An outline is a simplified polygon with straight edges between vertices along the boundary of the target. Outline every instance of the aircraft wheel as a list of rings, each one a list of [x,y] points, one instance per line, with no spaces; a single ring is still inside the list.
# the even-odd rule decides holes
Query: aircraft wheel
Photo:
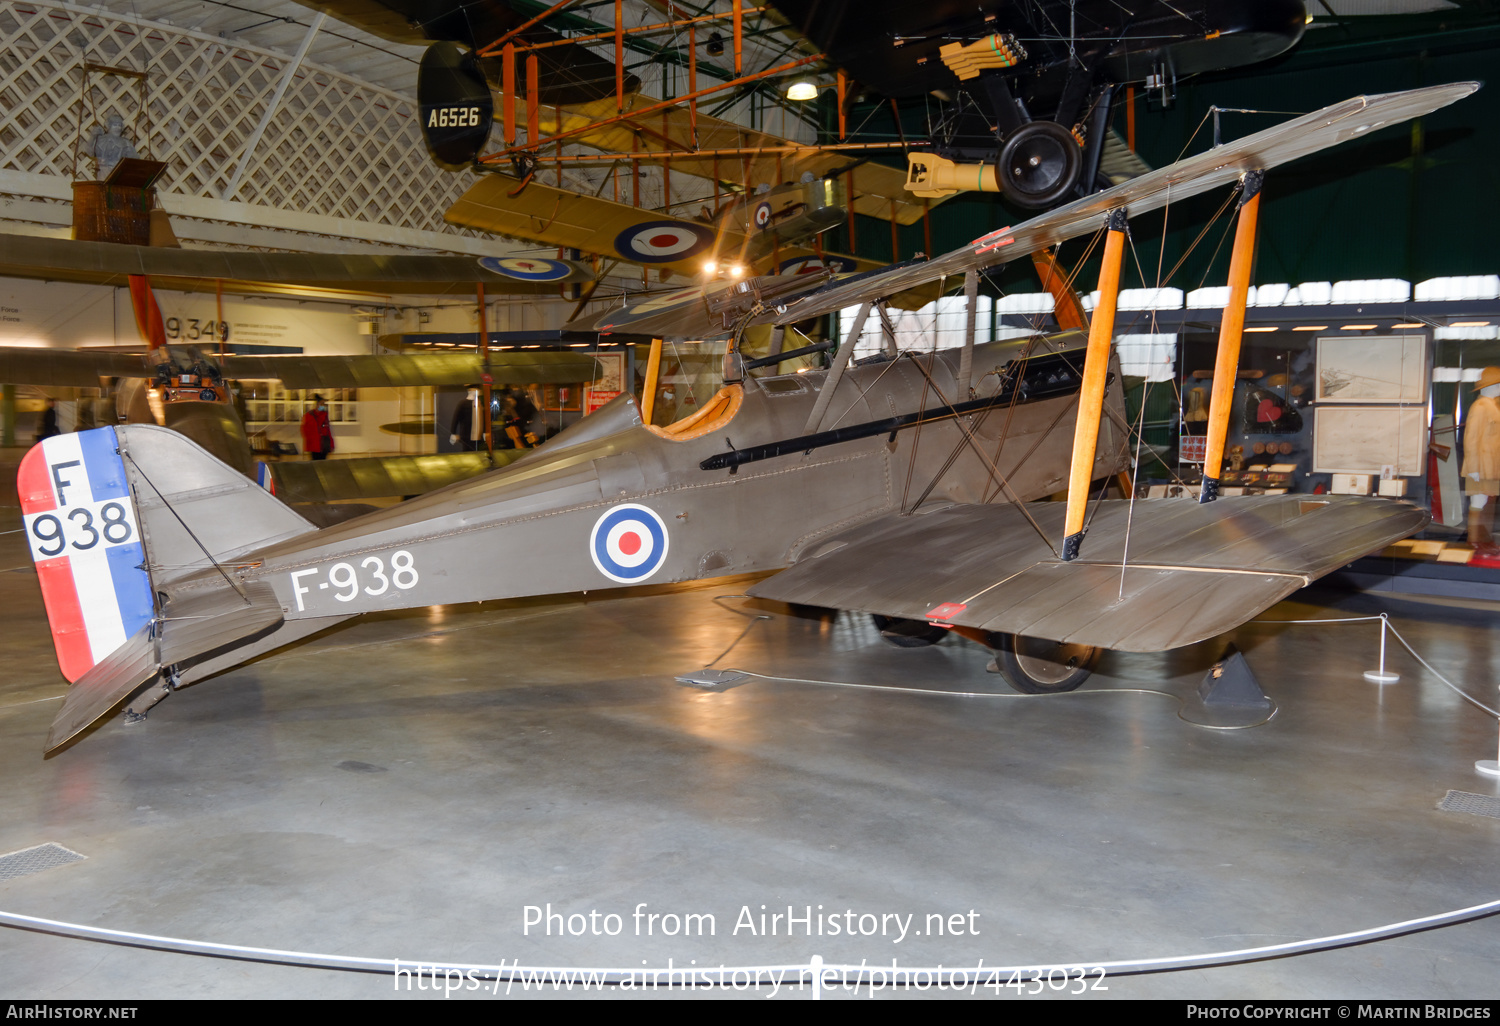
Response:
[[[926,647],[938,643],[949,632],[944,628],[935,626],[925,621],[888,617],[873,613],[872,619],[876,628],[884,640],[899,647],[908,648]]]
[[[1003,194],[1021,207],[1047,208],[1063,200],[1077,185],[1083,162],[1080,148],[1071,133],[1063,126],[1051,121],[1033,121],[1012,132],[1002,145],[998,159],[997,176]]]
[[[1069,692],[1081,686],[1092,673],[1103,651],[1098,647],[1057,642],[1012,634],[993,634],[992,639],[996,652],[995,665],[1015,690],[1025,694],[1049,694]]]

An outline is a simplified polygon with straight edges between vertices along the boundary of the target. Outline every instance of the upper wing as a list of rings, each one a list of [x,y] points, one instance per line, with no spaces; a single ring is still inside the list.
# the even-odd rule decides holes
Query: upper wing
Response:
[[[1132,519],[1128,501],[1100,502],[1078,561],[1062,562],[1014,504],[953,505],[925,515],[890,514],[829,539],[793,567],[749,589],[757,597],[947,623],[1130,651],[1159,651],[1194,643],[1232,628],[1315,579],[1422,528],[1430,519],[1424,511],[1404,503],[1367,497],[1285,495],[1222,499],[1208,504],[1172,499],[1136,501]],[[1027,509],[1051,539],[1062,540],[1065,503],[1029,503]],[[1128,563],[1121,565],[1128,533]]]
[[[779,184],[798,181],[805,172],[822,179],[856,163],[856,158],[847,153],[798,146],[784,138],[699,113],[694,123],[685,105],[633,117],[629,112],[661,102],[638,92],[628,98],[624,118],[575,135],[572,140],[608,153],[630,153],[638,150],[676,152],[670,162],[671,171],[738,184]],[[894,212],[898,224],[909,225],[920,220],[926,207],[942,202],[934,199],[928,205],[905,190],[906,169],[866,162],[851,169],[855,212],[890,221]],[[602,101],[572,107],[543,109],[540,128],[544,134],[573,130],[617,115],[613,96]],[[729,151],[743,150],[764,150],[751,156]]]
[[[129,275],[150,275],[158,286],[189,291],[213,288],[215,280],[223,281],[230,291],[276,291],[275,286],[309,287],[364,292],[418,294],[473,293],[476,283],[493,292],[547,293],[559,284],[592,280],[594,275],[585,267],[568,261],[528,257],[486,258],[413,254],[351,254],[267,253],[150,247],[28,236],[0,235],[0,275],[109,285],[123,284]],[[249,289],[250,283],[270,287]]]
[[[1247,171],[1270,168],[1336,145],[1373,130],[1428,113],[1469,95],[1479,88],[1479,82],[1462,82],[1395,93],[1356,97],[1221,146],[1043,214],[1016,227],[1001,228],[939,258],[828,288],[789,305],[776,323],[790,323],[889,295],[937,279],[962,275],[966,271],[1000,264],[1104,227],[1111,211],[1124,207],[1132,217],[1235,181]]]
[[[486,175],[468,189],[444,214],[448,223],[527,240],[581,250],[685,274],[697,274],[706,258],[738,259],[746,244],[746,237],[732,232],[716,233],[712,227],[690,219],[666,215],[598,197],[588,196],[532,181],[527,183],[499,173]]]

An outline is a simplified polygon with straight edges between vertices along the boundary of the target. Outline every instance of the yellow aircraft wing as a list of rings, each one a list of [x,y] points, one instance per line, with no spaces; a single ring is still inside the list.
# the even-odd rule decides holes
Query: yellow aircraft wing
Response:
[[[466,191],[445,213],[447,223],[520,239],[571,248],[686,275],[699,274],[705,260],[735,261],[743,258],[749,237],[732,231],[719,232],[703,222],[664,214],[599,197],[587,196],[532,181],[523,186],[522,181],[503,174],[488,174]]]
[[[697,138],[695,146],[688,110],[684,105],[632,118],[628,112],[658,104],[655,98],[638,93],[627,98],[626,118],[582,133],[571,140],[608,153],[646,152],[654,150],[711,152],[717,150],[786,147],[789,140],[699,113],[696,120]],[[743,186],[797,182],[805,171],[822,178],[852,164],[856,158],[847,153],[804,148],[788,153],[768,153],[745,157],[732,156],[672,157],[670,170]],[[859,214],[890,220],[894,211],[899,224],[910,225],[920,220],[927,205],[937,205],[941,199],[924,202],[905,190],[906,169],[869,162],[854,167],[853,208]],[[564,108],[542,107],[539,127],[544,136],[575,129],[616,116],[614,97],[603,100]]]

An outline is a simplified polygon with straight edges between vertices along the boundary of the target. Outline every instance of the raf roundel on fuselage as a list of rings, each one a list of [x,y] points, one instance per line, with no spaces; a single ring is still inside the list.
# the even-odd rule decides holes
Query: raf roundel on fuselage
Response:
[[[622,584],[638,584],[650,578],[664,563],[669,548],[669,538],[665,523],[656,512],[643,505],[627,503],[613,507],[598,518],[591,533],[590,553],[596,566],[605,577]]]

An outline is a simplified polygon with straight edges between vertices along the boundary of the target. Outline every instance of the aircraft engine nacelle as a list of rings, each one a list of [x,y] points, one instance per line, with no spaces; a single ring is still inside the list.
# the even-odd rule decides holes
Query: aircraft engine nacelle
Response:
[[[490,89],[472,53],[453,42],[439,42],[428,48],[420,63],[417,82],[417,94],[423,138],[434,161],[446,170],[457,171],[471,167],[488,138],[493,120],[494,104]]]

